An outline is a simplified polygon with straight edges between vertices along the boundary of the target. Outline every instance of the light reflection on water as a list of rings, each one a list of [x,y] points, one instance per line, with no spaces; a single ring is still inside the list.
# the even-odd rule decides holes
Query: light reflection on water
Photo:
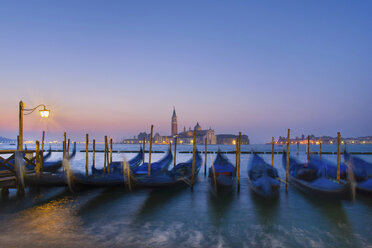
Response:
[[[202,169],[193,191],[188,188],[161,190],[149,190],[143,189],[130,193],[124,187],[120,189],[97,189],[87,190],[72,194],[64,188],[42,189],[27,189],[24,196],[17,196],[13,190],[8,197],[2,197],[0,201],[0,225],[4,227],[0,233],[1,247],[23,247],[27,246],[50,247],[70,247],[74,246],[91,247],[95,246],[118,247],[172,247],[184,245],[195,247],[304,247],[367,247],[372,245],[372,214],[372,202],[370,198],[358,196],[356,202],[335,202],[306,196],[290,186],[288,194],[285,193],[285,187],[281,187],[280,198],[274,201],[264,201],[249,191],[246,167],[250,154],[242,154],[241,190],[239,194],[235,192],[231,195],[217,198],[210,193],[209,186]],[[71,166],[77,170],[85,170],[85,153],[78,153]],[[284,172],[281,168],[281,155],[275,155],[275,165],[279,170],[280,177],[284,177]],[[192,154],[177,154],[177,161],[182,162],[188,160]],[[97,153],[96,163],[98,168],[103,162],[103,154]],[[153,154],[154,162],[165,154]],[[124,155],[114,153],[114,160],[119,160]],[[235,154],[227,154],[228,158],[234,163]],[[334,162],[335,155],[323,155]],[[301,153],[298,159],[305,161],[306,155]],[[264,158],[269,162],[272,156],[265,153]],[[54,160],[61,154],[53,154]],[[167,146],[156,148],[166,150]],[[127,154],[129,159],[133,154]],[[217,150],[217,146],[210,148]],[[365,156],[370,161],[371,157]]]

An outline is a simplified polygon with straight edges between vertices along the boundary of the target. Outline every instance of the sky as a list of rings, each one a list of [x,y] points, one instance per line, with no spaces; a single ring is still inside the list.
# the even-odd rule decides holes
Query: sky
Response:
[[[372,135],[372,1],[344,1],[340,0],[308,1],[133,1],[52,1],[0,1],[0,6],[0,135],[15,139],[18,132],[18,102],[23,99],[28,109],[42,103],[52,110],[49,119],[43,119],[36,113],[24,117],[25,139],[40,139],[42,130],[46,131],[46,140],[62,139],[65,130],[72,139],[83,141],[86,133],[101,141],[106,134],[118,141],[123,137],[132,137],[142,131],[149,131],[152,123],[156,133],[170,135],[172,109],[176,107],[179,131],[199,123],[204,128],[212,127],[216,134],[241,132],[248,135],[252,143],[270,142],[272,136],[285,136],[289,127],[293,136],[312,134],[336,136],[339,130],[344,137]]]

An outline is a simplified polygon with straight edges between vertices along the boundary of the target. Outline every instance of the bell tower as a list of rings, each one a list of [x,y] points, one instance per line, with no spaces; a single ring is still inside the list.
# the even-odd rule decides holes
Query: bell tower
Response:
[[[173,114],[171,120],[171,134],[172,136],[176,136],[178,134],[177,125],[177,118],[175,108],[174,106],[173,110]]]

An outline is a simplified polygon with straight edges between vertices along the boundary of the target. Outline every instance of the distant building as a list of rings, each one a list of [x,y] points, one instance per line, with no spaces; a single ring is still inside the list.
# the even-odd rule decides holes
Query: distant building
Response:
[[[171,136],[176,136],[178,133],[177,122],[177,118],[175,110],[175,106],[173,109],[173,114],[171,120]]]
[[[207,139],[207,144],[217,144],[217,139],[214,133],[214,129],[203,130],[199,123],[197,121],[197,123],[194,128],[194,129],[196,133],[196,144],[203,144],[205,143],[205,139]],[[183,144],[192,144],[193,136],[193,129],[192,131],[190,127],[189,131],[185,131],[178,134],[177,137],[178,139],[178,143]]]
[[[238,137],[238,135],[228,134],[221,134],[217,135],[217,144],[226,145],[235,145]],[[241,138],[241,144],[244,145],[249,145],[250,143],[250,141],[247,135],[242,135]]]

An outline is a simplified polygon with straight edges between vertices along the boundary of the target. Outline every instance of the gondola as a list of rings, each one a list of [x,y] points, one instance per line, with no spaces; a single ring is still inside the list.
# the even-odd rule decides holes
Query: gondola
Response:
[[[361,193],[365,193],[371,195],[372,195],[372,163],[370,163],[360,158],[353,156],[349,153],[345,153],[344,156],[344,160],[352,166],[356,182],[356,190]]]
[[[327,198],[346,199],[352,199],[352,187],[351,183],[347,182],[338,182],[333,179],[326,177],[325,169],[322,164],[310,163],[307,165],[304,163],[299,163],[296,159],[289,157],[289,182],[295,186],[301,191],[314,196]],[[282,161],[284,169],[286,169],[286,152],[283,153]]]
[[[152,187],[150,188],[159,187],[180,186],[191,185],[192,175],[192,168],[193,158],[192,158],[186,162],[178,164],[170,170],[147,177],[148,176],[137,178],[135,183],[137,187]],[[194,178],[198,175],[202,162],[202,158],[198,152],[196,151],[195,157]]]
[[[213,193],[226,193],[232,190],[235,180],[235,168],[232,163],[229,162],[226,156],[222,154],[220,150],[218,150],[216,158],[213,164],[214,166],[216,181],[216,186],[215,184],[213,172],[213,167],[210,167],[208,171],[208,179],[211,187],[210,187]],[[217,192],[215,192],[215,189],[217,189]]]
[[[250,188],[258,195],[265,198],[274,198],[279,196],[280,181],[276,178],[280,177],[278,175],[277,169],[273,167],[267,163],[258,155],[254,154],[249,164],[248,169],[248,175]]]
[[[107,187],[120,186],[124,186],[126,179],[123,174],[123,170],[120,174],[117,170],[117,172],[108,174],[98,175],[86,175],[82,173],[72,173],[71,177],[74,185],[86,186],[93,187]],[[168,150],[168,153],[159,161],[151,164],[151,175],[157,175],[157,174],[167,170],[171,162],[172,162],[173,156],[170,150]],[[135,179],[147,176],[148,168],[148,163],[144,163],[139,166],[131,170],[134,178]]]
[[[132,171],[133,170],[135,169],[141,164],[139,163],[143,162],[143,151],[141,147],[140,150],[136,156],[130,160],[129,159],[128,163]],[[110,168],[110,170],[108,174],[117,173],[122,174],[123,170],[123,163],[120,161],[114,161],[116,162],[111,162],[108,167]],[[104,169],[96,169],[96,168],[92,166],[91,168],[93,176],[94,175],[101,175],[105,174],[105,173]]]
[[[56,160],[58,161],[44,162],[43,165],[43,172],[47,172],[54,173],[58,171],[62,166],[62,160]],[[68,158],[70,160],[74,158],[76,154],[76,147]],[[28,169],[30,169],[27,166],[25,167]],[[32,168],[33,170],[33,167]]]
[[[348,180],[355,180],[355,187],[358,192],[372,194],[372,174],[368,175],[368,168],[372,168],[371,164],[359,158],[355,158],[348,154],[344,156],[346,163],[351,165],[350,171],[345,163],[340,163],[340,180],[345,183],[347,179]],[[337,165],[323,158],[321,160],[318,156],[312,155],[309,160],[314,163],[323,164],[325,170],[326,176],[336,180],[337,176]],[[352,175],[349,173],[352,172]]]
[[[24,177],[25,184],[31,186],[41,186],[39,187],[48,186],[50,187],[55,186],[66,186],[66,179],[65,175],[62,171],[58,171],[62,166],[62,160],[58,160],[60,161],[50,162],[44,162],[43,165],[43,171],[38,175],[35,174],[37,173],[31,173],[35,170],[30,170],[27,165],[26,168],[26,173]],[[75,157],[76,153],[76,149],[74,149],[70,156],[69,155],[68,160],[70,160]]]
[[[51,148],[50,148],[47,154],[43,155],[43,171],[48,172],[54,172],[58,170],[58,169],[62,167],[62,160],[55,161],[51,162],[47,162],[47,161],[51,156],[52,153]],[[13,159],[11,159],[7,165],[10,169],[14,169],[14,167],[8,164],[13,164],[14,166],[15,160]],[[34,165],[29,164],[25,166],[27,170],[32,171],[34,170]],[[75,148],[73,152],[70,156],[70,159],[74,157],[76,153],[76,149]],[[6,168],[1,167],[0,170],[6,170]],[[0,160],[0,162],[3,162],[3,160]]]

